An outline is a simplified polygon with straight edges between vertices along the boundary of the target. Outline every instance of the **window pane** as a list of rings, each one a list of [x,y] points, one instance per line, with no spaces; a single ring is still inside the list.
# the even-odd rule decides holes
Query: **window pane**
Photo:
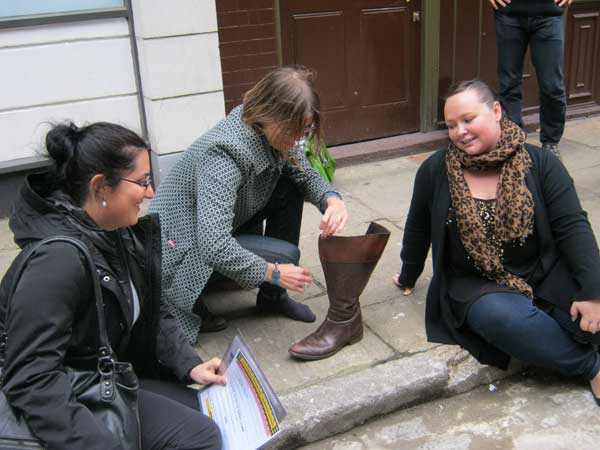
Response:
[[[124,0],[0,0],[0,17],[13,17],[73,12],[107,8],[124,7]]]

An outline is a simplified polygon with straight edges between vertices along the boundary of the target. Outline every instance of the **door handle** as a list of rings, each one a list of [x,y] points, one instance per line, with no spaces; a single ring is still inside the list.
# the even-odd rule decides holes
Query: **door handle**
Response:
[[[421,18],[420,15],[420,11],[414,11],[412,15],[412,18],[413,22],[420,22]]]

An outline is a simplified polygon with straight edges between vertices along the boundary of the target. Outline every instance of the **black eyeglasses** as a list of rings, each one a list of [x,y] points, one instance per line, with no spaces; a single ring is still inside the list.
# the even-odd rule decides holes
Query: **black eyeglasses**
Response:
[[[125,178],[120,178],[120,180],[126,181],[137,185],[142,187],[147,190],[149,186],[151,186],[152,185],[151,178],[152,177],[148,176],[143,180],[133,180]]]

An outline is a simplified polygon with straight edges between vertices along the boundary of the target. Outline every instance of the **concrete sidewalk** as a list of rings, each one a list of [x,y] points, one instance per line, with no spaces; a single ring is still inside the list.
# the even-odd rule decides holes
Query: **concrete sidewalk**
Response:
[[[319,262],[317,246],[320,215],[314,207],[306,205],[303,218],[301,244],[302,264],[312,272],[314,282],[304,294],[294,296],[312,307],[317,315],[317,322],[310,325],[274,316],[260,316],[254,312],[255,291],[232,291],[207,295],[207,303],[211,310],[228,318],[231,324],[226,331],[202,335],[197,348],[204,358],[222,354],[235,334],[242,333],[248,341],[267,376],[289,413],[283,424],[282,433],[270,448],[289,449],[345,431],[374,417],[439,397],[456,395],[510,374],[480,365],[458,348],[427,343],[424,330],[425,293],[431,276],[431,263],[427,264],[412,296],[402,297],[391,281],[392,274],[398,270],[403,228],[410,201],[416,170],[429,153],[342,168],[337,172],[334,184],[347,202],[350,218],[344,234],[363,234],[374,219],[392,231],[389,243],[361,299],[365,329],[364,340],[323,361],[301,362],[289,358],[287,350],[292,343],[313,331],[325,317],[328,304],[323,274]],[[561,146],[564,161],[575,180],[582,204],[588,212],[595,234],[600,236],[600,117],[568,122]],[[0,276],[17,253],[5,220],[0,223]],[[537,134],[529,137],[530,142],[539,144]],[[594,406],[590,396],[590,409]]]

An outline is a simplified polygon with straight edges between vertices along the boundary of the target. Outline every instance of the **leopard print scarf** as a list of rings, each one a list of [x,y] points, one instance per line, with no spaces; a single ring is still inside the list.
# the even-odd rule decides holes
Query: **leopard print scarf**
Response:
[[[457,223],[463,245],[476,267],[485,277],[498,283],[521,292],[531,298],[533,297],[532,288],[525,280],[505,270],[497,248],[488,242],[485,236],[481,219],[463,174],[463,167],[478,171],[500,167],[500,175],[497,191],[495,226],[496,235],[501,242],[508,242],[519,240],[523,241],[533,232],[534,218],[534,207],[532,195],[525,183],[525,175],[532,162],[525,148],[525,134],[518,126],[507,118],[502,118],[501,123],[501,135],[497,146],[488,153],[472,156],[458,149],[452,142],[449,146],[446,157],[446,165],[452,204],[455,211]]]

